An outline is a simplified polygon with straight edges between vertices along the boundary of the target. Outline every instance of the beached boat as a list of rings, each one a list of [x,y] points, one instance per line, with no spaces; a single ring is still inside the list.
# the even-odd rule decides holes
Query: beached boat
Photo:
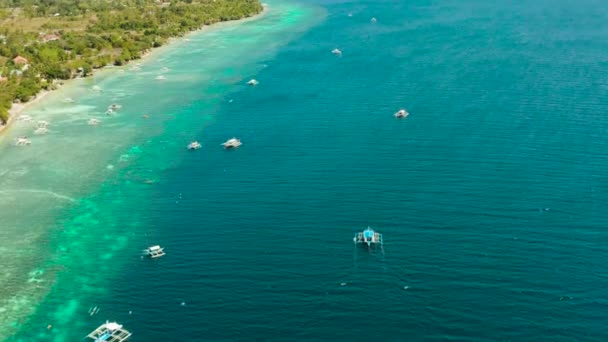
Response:
[[[259,84],[259,82],[257,80],[253,79],[252,79],[246,83],[249,85],[254,86]]]
[[[145,250],[144,251],[145,255],[149,256],[151,258],[156,258],[161,257],[165,255],[164,248],[162,248],[158,245],[157,245],[149,247]]]
[[[25,136],[21,136],[16,138],[15,137],[14,144],[16,146],[27,146],[31,145],[31,140],[29,139]]]
[[[75,102],[72,98],[68,97],[64,99],[63,102],[66,103],[73,103]]]
[[[237,148],[242,145],[241,141],[238,139],[233,137],[222,144],[222,146],[226,149],[230,149]]]
[[[410,114],[405,109],[401,109],[395,113],[394,116],[397,118],[404,118],[408,116]]]
[[[189,144],[188,144],[187,148],[190,150],[196,150],[201,148],[202,146],[198,141],[194,141]]]
[[[123,328],[123,326],[115,322],[105,321],[107,322],[103,324],[86,336],[88,338],[96,342],[121,342],[125,341],[132,335],[130,332]]]
[[[383,244],[382,235],[369,227],[367,227],[364,231],[356,233],[353,239],[355,244],[367,244],[368,246],[380,244],[381,245]]]
[[[89,119],[87,123],[90,125],[97,125],[102,122],[100,120],[95,118],[90,118],[92,119]]]
[[[96,85],[92,87],[92,90],[95,92],[101,92],[102,90],[102,88]]]
[[[333,50],[332,49],[332,54],[338,55],[342,55],[342,51],[336,48]]]

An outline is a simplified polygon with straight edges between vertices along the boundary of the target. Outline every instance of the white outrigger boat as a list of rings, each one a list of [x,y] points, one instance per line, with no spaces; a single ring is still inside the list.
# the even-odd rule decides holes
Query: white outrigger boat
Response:
[[[113,103],[115,104],[112,104],[108,106],[108,110],[117,111],[122,108],[122,105],[117,104]]]
[[[353,240],[355,244],[367,244],[368,247],[371,247],[371,245],[378,245],[376,244],[382,245],[383,243],[382,234],[374,231],[371,227],[367,227],[364,231],[356,233],[356,234]]]
[[[22,115],[18,117],[17,121],[26,122],[30,123],[31,122],[33,121],[32,117],[29,115]]]
[[[17,137],[14,141],[14,145],[17,146],[27,146],[31,145],[31,140],[24,136],[19,136],[21,137]]]
[[[198,141],[194,141],[189,144],[188,144],[187,148],[190,150],[197,150],[201,148],[202,146]]]
[[[238,148],[238,147],[242,145],[242,142],[238,139],[234,137],[221,144],[226,149]]]
[[[38,127],[34,132],[34,134],[39,135],[43,135],[49,132],[48,128],[44,127]]]
[[[397,118],[404,118],[408,116],[409,116],[409,111],[408,113],[405,109],[401,109],[395,113],[394,116]]]
[[[145,250],[144,251],[145,255],[149,256],[151,258],[156,258],[161,257],[165,255],[164,248],[162,248],[158,245],[157,245],[149,247]]]
[[[253,79],[252,79],[246,83],[249,85],[254,86],[259,84],[259,82],[257,80]]]
[[[89,338],[95,342],[123,342],[127,340],[132,334],[128,331],[124,329],[122,325],[115,322],[105,321],[107,322],[100,326],[92,332],[88,334],[85,338]]]

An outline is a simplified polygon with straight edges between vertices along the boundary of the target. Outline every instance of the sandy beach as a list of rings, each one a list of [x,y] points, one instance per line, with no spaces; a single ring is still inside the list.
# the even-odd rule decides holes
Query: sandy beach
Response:
[[[174,42],[186,39],[188,35],[196,33],[206,29],[224,24],[228,24],[236,22],[240,23],[242,22],[259,19],[261,17],[268,11],[268,4],[263,4],[263,10],[259,13],[250,17],[243,18],[243,19],[219,22],[210,25],[206,25],[196,30],[192,31],[181,37],[176,37],[168,39],[167,44],[156,48],[152,48],[144,51],[140,58],[129,61],[124,65],[140,62],[146,58],[150,57],[153,53],[162,51],[162,48],[170,46]],[[7,121],[4,125],[0,125],[0,134],[6,131],[19,116],[25,110],[32,105],[39,102],[57,89],[60,89],[62,85],[53,90],[43,90],[34,97],[28,101],[23,103],[13,103],[10,110],[8,111],[9,117]],[[102,68],[94,69],[86,78],[93,76],[97,72],[114,67],[113,65],[108,65]],[[63,80],[62,83],[64,84],[75,79]]]

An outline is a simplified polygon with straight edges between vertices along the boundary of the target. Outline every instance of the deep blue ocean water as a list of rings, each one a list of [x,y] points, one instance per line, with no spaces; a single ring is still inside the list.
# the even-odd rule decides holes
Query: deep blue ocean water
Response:
[[[132,341],[606,341],[608,320],[607,177],[608,8],[602,1],[485,1],[320,1],[298,4],[327,16],[288,41],[273,55],[256,62],[257,69],[244,66],[214,71],[233,83],[205,86],[215,103],[177,92],[171,109],[177,119],[165,122],[154,137],[141,138],[140,144],[178,140],[177,147],[195,136],[205,147],[193,153],[176,149],[150,152],[120,174],[110,178],[90,197],[105,204],[122,198],[103,214],[123,223],[135,214],[140,220],[120,253],[124,260],[98,274],[106,289],[80,312],[91,329],[106,319],[119,321],[134,333]],[[384,234],[384,249],[354,248],[351,236],[369,225]],[[159,243],[168,253],[159,260],[141,260],[137,254],[145,246]],[[39,310],[54,310],[66,297],[52,291]],[[242,148],[224,151],[218,144],[234,135],[243,140]],[[20,333],[24,340],[44,320],[36,315]],[[137,177],[152,177],[158,182],[127,187]],[[99,303],[103,315],[89,317],[84,309]],[[391,115],[403,106],[412,114],[398,121]],[[256,88],[241,85],[252,76],[261,82]],[[151,167],[156,157],[164,160],[162,169]],[[333,48],[342,49],[342,57],[330,54]],[[77,279],[64,276],[64,284]],[[128,225],[115,229],[131,231]]]

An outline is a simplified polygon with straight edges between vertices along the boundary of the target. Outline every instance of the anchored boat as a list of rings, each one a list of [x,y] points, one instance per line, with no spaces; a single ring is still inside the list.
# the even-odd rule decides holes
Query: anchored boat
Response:
[[[201,148],[203,146],[197,141],[193,141],[186,147],[190,150],[196,150]]]
[[[123,328],[123,326],[115,322],[107,321],[85,337],[97,342],[121,342],[125,341],[132,335],[130,332]]]
[[[374,231],[371,227],[367,227],[364,231],[357,233],[353,239],[355,244],[367,244],[368,246],[380,244],[381,246],[383,243],[382,234]]]
[[[237,148],[242,145],[241,141],[238,139],[234,137],[221,144],[223,145],[225,149]]]
[[[31,145],[31,140],[24,136],[19,136],[21,137],[17,137],[14,141],[14,145],[17,146],[27,146]]]
[[[150,257],[151,258],[156,258],[161,257],[165,255],[164,248],[162,248],[158,245],[156,245],[148,248],[144,251],[146,255]]]
[[[401,109],[393,115],[397,118],[404,118],[408,116],[409,114],[405,109]]]

